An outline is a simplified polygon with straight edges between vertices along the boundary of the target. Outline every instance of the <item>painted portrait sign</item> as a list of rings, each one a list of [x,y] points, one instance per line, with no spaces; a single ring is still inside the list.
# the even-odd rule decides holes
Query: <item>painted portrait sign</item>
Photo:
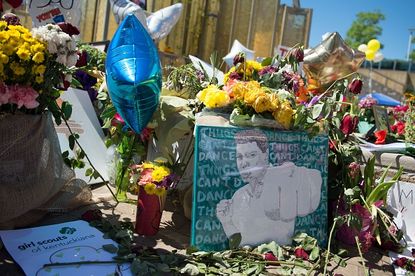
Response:
[[[196,125],[194,185],[192,220],[192,244],[202,250],[222,250],[228,248],[229,238],[235,234],[241,234],[241,246],[246,245],[254,246],[266,242],[275,241],[280,244],[290,244],[292,236],[300,232],[305,232],[314,237],[324,246],[327,239],[327,188],[328,140],[327,136],[316,136],[310,139],[305,132],[277,131],[262,129],[227,127],[217,127]]]
[[[30,15],[32,18],[32,23],[33,27],[36,27],[48,24],[49,23],[70,23],[75,26],[79,28],[80,27],[81,11],[81,0],[28,0],[27,3]]]

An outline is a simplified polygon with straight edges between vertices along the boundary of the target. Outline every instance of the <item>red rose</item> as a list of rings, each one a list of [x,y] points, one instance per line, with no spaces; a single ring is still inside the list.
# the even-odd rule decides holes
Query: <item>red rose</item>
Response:
[[[360,93],[362,89],[363,84],[362,80],[358,79],[353,79],[353,80],[348,86],[349,91],[354,94],[360,94]]]
[[[61,29],[62,31],[66,33],[70,36],[77,35],[81,34],[80,33],[77,27],[76,27],[69,23],[67,23],[61,22],[57,24]]]
[[[381,130],[374,132],[374,134],[377,140],[376,139],[375,144],[385,144],[385,143],[387,132],[386,130]]]
[[[75,66],[78,67],[82,67],[87,65],[87,56],[88,56],[86,51],[84,51],[76,53],[78,54],[78,60]]]
[[[81,219],[86,221],[89,222],[97,220],[100,220],[102,217],[102,212],[98,209],[92,209],[94,210],[89,210],[82,214]]]
[[[264,260],[269,261],[276,261],[278,260],[275,255],[271,252],[268,252],[264,254],[263,255]]]
[[[406,257],[401,257],[397,259],[392,263],[399,267],[403,267],[407,264],[408,260]]]
[[[308,260],[309,256],[308,254],[303,248],[299,247],[295,249],[294,254],[297,258],[300,258],[304,260]]]
[[[304,58],[304,50],[301,48],[296,48],[292,50],[289,55],[293,57],[297,62],[302,62]]]
[[[356,116],[353,117],[349,114],[348,114],[344,116],[341,122],[340,129],[343,133],[347,136],[354,132],[358,124],[358,117]]]

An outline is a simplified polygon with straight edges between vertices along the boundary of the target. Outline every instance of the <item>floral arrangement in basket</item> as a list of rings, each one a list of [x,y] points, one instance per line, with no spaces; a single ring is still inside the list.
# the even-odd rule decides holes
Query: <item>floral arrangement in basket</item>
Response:
[[[41,114],[46,108],[54,114],[55,118],[59,117],[59,109],[56,104],[56,100],[60,95],[60,91],[69,87],[71,79],[71,69],[76,63],[78,58],[75,37],[68,34],[63,29],[67,30],[69,26],[65,23],[60,26],[51,24],[30,30],[20,25],[18,17],[9,16],[0,22],[0,111],[10,113],[19,112],[33,114]]]
[[[160,159],[155,160],[157,161],[151,162],[147,161],[140,164],[136,164],[131,166],[130,177],[130,187],[132,191],[138,191],[141,186],[147,194],[151,195],[164,196],[167,190],[175,187],[175,185],[178,179],[178,176],[172,172],[172,170],[168,167],[166,162]]]

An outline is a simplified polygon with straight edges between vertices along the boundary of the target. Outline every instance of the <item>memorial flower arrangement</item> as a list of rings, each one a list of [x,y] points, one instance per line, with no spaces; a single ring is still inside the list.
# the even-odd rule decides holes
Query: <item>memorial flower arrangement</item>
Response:
[[[33,114],[40,114],[46,109],[52,112],[55,117],[59,117],[59,112],[57,107],[55,101],[60,95],[60,91],[68,87],[71,79],[71,67],[74,66],[77,60],[75,39],[63,31],[59,26],[50,24],[39,28],[35,28],[30,31],[25,27],[18,25],[19,20],[13,20],[10,18],[6,21],[0,21],[0,110],[3,112],[14,113],[19,112]]]
[[[178,178],[168,166],[166,161],[159,159],[153,162],[146,161],[141,164],[135,164],[130,167],[130,179],[131,189],[137,191],[140,186],[143,187],[145,192],[150,195],[164,196],[167,190],[174,187]]]
[[[296,127],[295,123],[296,111],[299,105],[305,105],[311,97],[310,93],[306,88],[304,80],[296,70],[304,55],[302,48],[296,48],[283,58],[270,58],[264,59],[261,63],[251,60],[245,60],[245,56],[242,54],[235,56],[233,65],[224,77],[224,84],[222,87],[212,83],[198,93],[197,98],[208,108],[218,108],[228,106],[232,106],[231,122],[240,125],[271,124],[270,126],[282,129],[291,129]],[[258,120],[263,122],[256,122]]]

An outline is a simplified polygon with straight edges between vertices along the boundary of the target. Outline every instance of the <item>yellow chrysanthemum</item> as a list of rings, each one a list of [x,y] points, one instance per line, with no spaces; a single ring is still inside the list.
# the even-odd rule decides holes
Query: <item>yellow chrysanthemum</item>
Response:
[[[273,114],[274,119],[286,129],[289,129],[291,125],[293,118],[294,112],[289,103],[289,102],[286,101],[282,103],[279,110],[275,111]]]
[[[44,65],[37,65],[39,66],[35,66],[34,69],[34,73],[41,75],[43,75],[44,74],[46,70],[46,66]]]
[[[20,59],[23,60],[29,60],[30,58],[30,51],[23,47],[21,48],[19,48],[19,49],[16,54],[17,54]]]
[[[164,178],[170,174],[170,170],[167,167],[163,166],[157,166],[153,171],[151,176],[152,176],[153,181],[158,182],[162,181]]]
[[[6,31],[0,31],[0,41],[4,42],[4,41],[8,40],[10,36],[9,35]],[[1,20],[0,22],[2,22]]]
[[[155,190],[155,195],[159,196],[163,196],[166,192],[166,189],[162,187],[157,187]]]
[[[40,84],[44,82],[44,77],[42,76],[36,76],[35,81],[36,83]]]
[[[263,68],[261,64],[261,63],[258,62],[253,60],[247,60],[246,63],[247,63],[247,67],[250,68],[255,69],[253,70],[258,71],[262,69]]]
[[[0,63],[5,64],[9,62],[9,56],[8,56],[5,54],[4,53],[0,53]]]
[[[142,168],[145,169],[153,169],[155,167],[152,163],[146,162],[145,161],[142,165]]]
[[[35,54],[38,52],[44,52],[45,50],[45,46],[41,43],[36,43],[32,45],[31,48],[31,52]]]
[[[156,188],[156,185],[153,183],[147,183],[144,187],[144,189],[147,194],[151,195],[155,194],[157,186]]]
[[[6,54],[7,56],[11,56],[14,52],[14,47],[8,44],[4,45],[2,49],[5,55]]]
[[[0,31],[2,31],[6,29],[8,25],[6,21],[0,21]]]
[[[14,62],[10,65],[10,67],[14,73],[14,74],[19,76],[24,74],[26,72],[24,67],[20,66],[18,63]]]
[[[44,60],[44,54],[42,52],[38,52],[33,56],[32,60],[36,63],[42,63]]]

